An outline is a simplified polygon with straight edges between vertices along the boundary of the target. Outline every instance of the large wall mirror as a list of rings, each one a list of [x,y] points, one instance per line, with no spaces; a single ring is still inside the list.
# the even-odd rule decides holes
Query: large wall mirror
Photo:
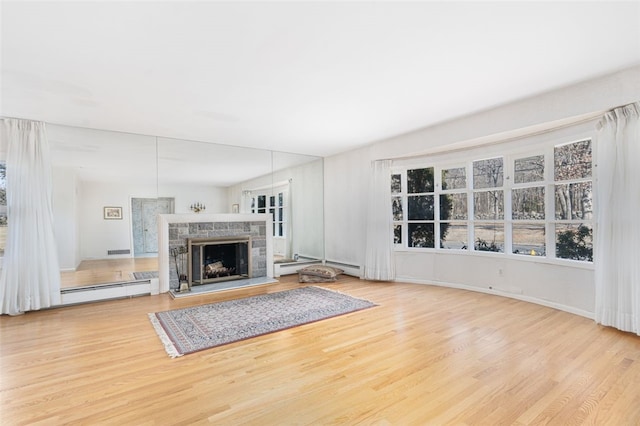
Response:
[[[196,214],[198,210],[208,213],[271,213],[273,217],[274,257],[284,261],[297,257],[322,259],[324,254],[323,228],[323,160],[317,157],[185,140],[54,125],[48,125],[54,180],[54,217],[63,289],[123,282],[146,277],[158,270],[157,215],[161,213]]]

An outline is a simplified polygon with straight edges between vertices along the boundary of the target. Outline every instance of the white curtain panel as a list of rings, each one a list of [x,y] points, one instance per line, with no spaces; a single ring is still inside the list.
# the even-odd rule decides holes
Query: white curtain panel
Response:
[[[640,141],[639,117],[640,113],[640,103],[634,103],[614,110],[606,114],[598,124],[598,133],[596,147],[597,175],[596,186],[597,201],[596,208],[596,232],[594,242],[594,255],[596,294],[595,321],[601,324],[614,327],[624,331],[640,334]]]
[[[15,119],[1,119],[0,123],[2,139],[7,148],[6,170],[8,226],[3,267],[0,276],[0,305],[2,314],[17,315],[24,312],[49,307],[60,303],[60,276],[56,244],[53,227],[52,196],[52,177],[48,143],[44,123]]]
[[[391,189],[390,180],[392,160],[377,160],[372,163],[371,177],[368,203],[367,218],[366,253],[364,273],[364,278],[371,280],[390,281],[395,279],[395,265],[393,253],[391,206]]]

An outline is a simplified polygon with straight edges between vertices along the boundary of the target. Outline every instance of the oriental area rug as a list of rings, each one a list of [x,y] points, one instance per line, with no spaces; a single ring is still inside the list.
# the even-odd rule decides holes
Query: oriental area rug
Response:
[[[300,288],[211,304],[148,314],[150,321],[165,347],[166,352],[173,358],[187,354],[246,339],[377,306],[372,302],[316,286],[309,286]]]

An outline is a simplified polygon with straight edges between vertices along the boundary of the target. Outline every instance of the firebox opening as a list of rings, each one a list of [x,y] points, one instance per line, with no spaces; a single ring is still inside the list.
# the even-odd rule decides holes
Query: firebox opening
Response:
[[[190,262],[187,276],[191,285],[198,285],[251,277],[250,252],[250,237],[234,237],[232,238],[194,239],[188,240]]]

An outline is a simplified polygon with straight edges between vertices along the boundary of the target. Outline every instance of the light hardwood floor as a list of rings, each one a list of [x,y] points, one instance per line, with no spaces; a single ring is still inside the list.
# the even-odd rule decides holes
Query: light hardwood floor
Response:
[[[174,300],[167,295],[149,296],[33,312],[17,317],[0,317],[0,404],[2,425],[50,424],[179,425],[204,424],[229,425],[304,425],[349,424],[378,425],[473,424],[481,425],[568,424],[626,425],[640,424],[640,337],[596,325],[592,320],[549,308],[497,296],[425,285],[369,282],[348,277],[326,287],[376,302],[377,307],[173,359],[168,358],[148,319],[147,313],[299,287],[295,276],[287,276],[277,284]]]
[[[150,257],[148,258],[133,258],[113,259],[83,260],[75,271],[65,271],[61,272],[61,289],[96,285],[101,284],[129,281],[133,279],[131,275],[133,272],[158,271],[158,257]]]

